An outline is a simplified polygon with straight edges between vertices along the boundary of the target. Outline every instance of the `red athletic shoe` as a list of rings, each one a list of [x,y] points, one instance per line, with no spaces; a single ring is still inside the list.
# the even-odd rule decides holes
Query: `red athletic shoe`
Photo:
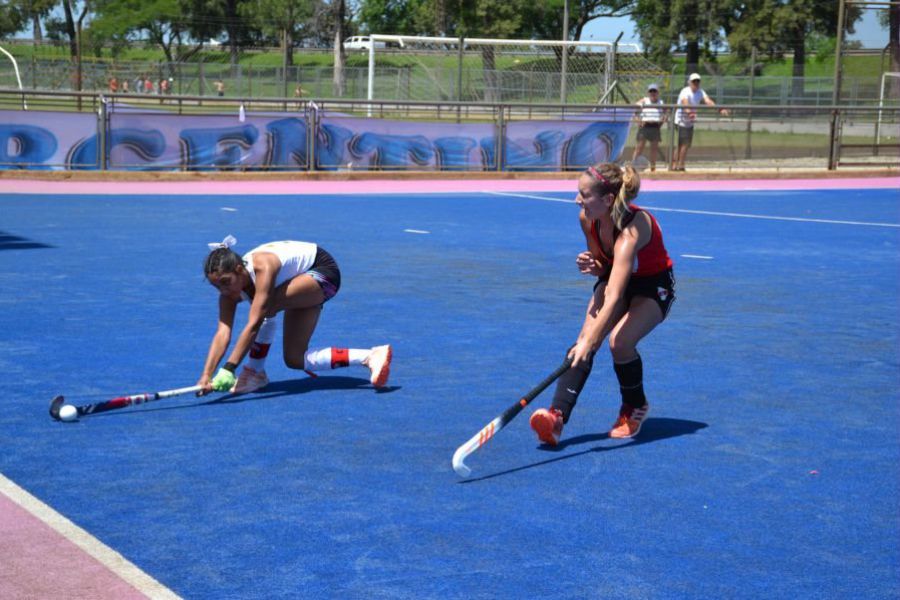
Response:
[[[390,345],[385,345],[372,348],[368,358],[363,362],[371,371],[370,382],[377,388],[384,387],[387,383],[390,373],[390,369],[392,358],[392,349]]]
[[[562,432],[563,424],[563,416],[560,410],[555,408],[545,409],[541,408],[534,412],[530,419],[530,426],[536,433],[540,441],[551,446],[557,446]]]
[[[649,403],[640,408],[635,408],[623,402],[620,409],[619,415],[617,419],[609,433],[609,438],[620,439],[632,438],[638,434],[650,408]]]

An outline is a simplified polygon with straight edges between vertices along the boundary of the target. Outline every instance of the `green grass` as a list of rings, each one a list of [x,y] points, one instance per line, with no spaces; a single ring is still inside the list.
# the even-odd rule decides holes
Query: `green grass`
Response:
[[[873,55],[852,55],[843,57],[842,64],[842,70],[845,77],[871,78],[877,79],[882,71],[881,57]],[[814,56],[806,59],[804,77],[821,77],[834,78],[834,56],[828,56],[822,59]],[[734,56],[725,56],[713,64],[720,75],[741,76],[749,76],[749,60],[739,59]],[[771,60],[763,58],[758,60],[763,66],[760,76],[773,77],[793,77],[793,60],[789,58]],[[676,57],[673,62],[676,75],[686,75],[684,57]]]

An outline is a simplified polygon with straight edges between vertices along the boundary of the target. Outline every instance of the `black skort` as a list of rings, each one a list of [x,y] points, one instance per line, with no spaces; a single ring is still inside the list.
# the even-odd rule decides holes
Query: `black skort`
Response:
[[[692,144],[692,140],[694,131],[693,127],[678,126],[678,145],[690,147]]]
[[[627,307],[636,296],[651,298],[657,303],[661,310],[664,321],[676,297],[675,290],[675,279],[673,270],[671,268],[654,275],[638,277],[632,275],[629,280],[624,293],[624,300]],[[598,279],[594,286],[594,291],[599,285],[607,283],[608,275]]]
[[[659,142],[661,138],[661,127],[659,123],[645,123],[638,129],[637,136],[637,141],[655,142]]]

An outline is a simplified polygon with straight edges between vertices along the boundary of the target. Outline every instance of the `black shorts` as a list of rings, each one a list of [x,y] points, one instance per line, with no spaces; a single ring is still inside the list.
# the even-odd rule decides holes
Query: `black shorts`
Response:
[[[665,319],[676,297],[674,272],[671,268],[657,274],[639,277],[631,276],[625,290],[624,297],[626,305],[630,305],[632,300],[637,296],[650,298],[656,301],[662,312],[662,318]],[[594,286],[594,291],[599,285],[607,283],[608,275],[598,279]]]
[[[678,145],[690,147],[692,145],[692,141],[694,129],[693,127],[685,127],[680,125],[677,127],[678,131]]]
[[[659,142],[661,138],[661,129],[660,124],[654,123],[646,123],[639,128],[637,134],[637,141]]]
[[[341,276],[339,268],[334,258],[326,251],[322,248],[318,247],[314,262],[311,268],[305,274],[314,278],[319,284],[325,297],[326,302],[336,295],[340,287],[341,281]]]

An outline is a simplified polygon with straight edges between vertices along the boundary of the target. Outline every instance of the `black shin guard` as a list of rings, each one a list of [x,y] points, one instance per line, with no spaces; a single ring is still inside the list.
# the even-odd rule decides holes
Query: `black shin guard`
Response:
[[[642,381],[642,361],[639,355],[633,360],[625,364],[614,363],[614,369],[618,379],[623,402],[635,408],[642,408],[646,403]]]
[[[556,389],[551,406],[561,411],[565,424],[569,419],[570,415],[587,380],[592,370],[593,357],[586,363],[582,363],[577,367],[569,368],[558,380]]]

